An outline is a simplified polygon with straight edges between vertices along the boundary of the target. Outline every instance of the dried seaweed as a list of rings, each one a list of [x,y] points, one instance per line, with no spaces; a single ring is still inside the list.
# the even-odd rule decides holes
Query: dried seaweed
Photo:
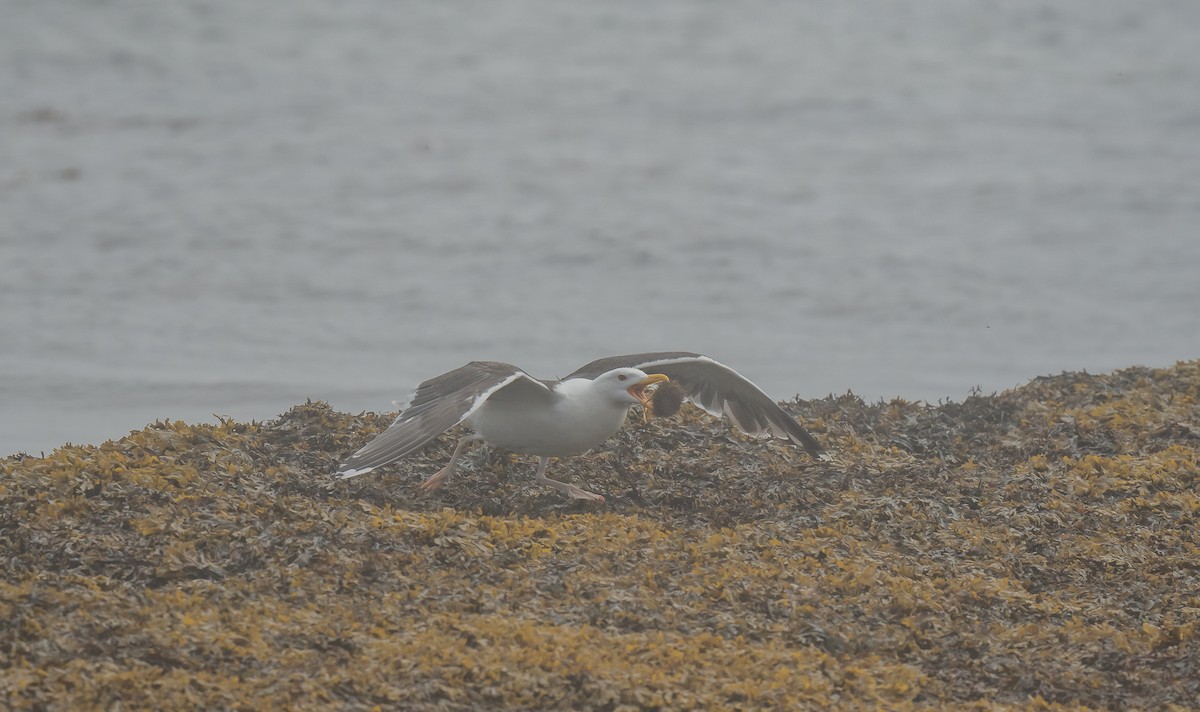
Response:
[[[616,709],[937,707],[959,709],[1189,708],[1200,698],[1200,491],[1200,360],[1164,369],[1133,368],[1106,375],[1064,373],[997,395],[974,395],[959,403],[864,402],[852,395],[785,404],[836,456],[820,463],[782,443],[754,440],[688,406],[672,418],[634,419],[601,450],[555,464],[556,474],[607,494],[605,504],[573,502],[533,485],[531,460],[495,453],[477,455],[442,492],[418,497],[415,486],[446,459],[453,433],[414,458],[349,481],[332,480],[333,465],[389,423],[388,415],[345,415],[317,402],[298,406],[273,422],[203,425],[162,422],[100,446],[66,446],[45,457],[13,456],[0,463],[0,705],[11,709],[305,707],[439,709],[513,708]]]

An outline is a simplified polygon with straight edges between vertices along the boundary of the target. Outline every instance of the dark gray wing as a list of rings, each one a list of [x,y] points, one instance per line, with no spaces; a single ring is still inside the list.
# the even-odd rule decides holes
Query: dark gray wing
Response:
[[[818,441],[758,387],[733,369],[701,354],[686,352],[652,352],[602,358],[587,364],[565,378],[594,378],[615,368],[636,368],[646,372],[664,374],[683,389],[686,398],[713,415],[726,415],[741,429],[751,435],[763,437],[772,436],[788,440],[802,447],[813,457],[823,458],[823,450]]]
[[[547,384],[533,378],[517,367],[505,363],[476,361],[421,383],[405,402],[402,412],[390,426],[343,462],[336,473],[341,478],[353,477],[390,463],[416,451],[441,434],[463,421],[476,410],[492,395],[512,390],[526,392],[535,397],[543,392],[548,402],[555,397]]]

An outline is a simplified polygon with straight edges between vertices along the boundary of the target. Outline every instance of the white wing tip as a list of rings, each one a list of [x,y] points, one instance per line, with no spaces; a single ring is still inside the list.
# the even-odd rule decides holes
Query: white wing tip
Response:
[[[333,474],[340,479],[347,479],[370,472],[374,467],[367,467],[365,468],[346,468]]]

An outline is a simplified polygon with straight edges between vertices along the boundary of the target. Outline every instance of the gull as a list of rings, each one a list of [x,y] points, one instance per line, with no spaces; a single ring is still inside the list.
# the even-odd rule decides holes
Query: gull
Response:
[[[419,486],[424,492],[441,488],[453,474],[458,460],[469,445],[479,440],[508,451],[540,457],[534,479],[572,498],[603,501],[600,495],[545,476],[550,458],[578,455],[601,444],[621,428],[632,405],[649,405],[647,388],[670,381],[682,390],[684,398],[715,416],[726,415],[736,426],[752,436],[784,438],[818,459],[826,459],[819,442],[758,387],[733,369],[705,355],[688,352],[653,352],[606,357],[593,361],[560,380],[539,380],[513,365],[491,361],[475,361],[421,383],[405,401],[397,418],[389,427],[341,463],[335,475],[344,479],[362,475],[413,453],[462,422],[473,431],[458,440],[447,464]]]

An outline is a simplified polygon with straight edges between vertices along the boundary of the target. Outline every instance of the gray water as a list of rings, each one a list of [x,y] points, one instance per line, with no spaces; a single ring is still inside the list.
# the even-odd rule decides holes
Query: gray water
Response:
[[[689,2],[177,2],[0,0],[0,453],[48,450],[67,441],[97,443],[157,419],[268,418],[309,397],[345,410],[387,410],[417,382],[474,358],[508,360],[541,377],[559,376],[600,355],[655,349],[698,349],[731,364],[779,399],[852,391],[867,398],[960,399],[976,387],[990,392],[1063,370],[1102,370],[1200,357],[1200,2],[1164,1]]]

